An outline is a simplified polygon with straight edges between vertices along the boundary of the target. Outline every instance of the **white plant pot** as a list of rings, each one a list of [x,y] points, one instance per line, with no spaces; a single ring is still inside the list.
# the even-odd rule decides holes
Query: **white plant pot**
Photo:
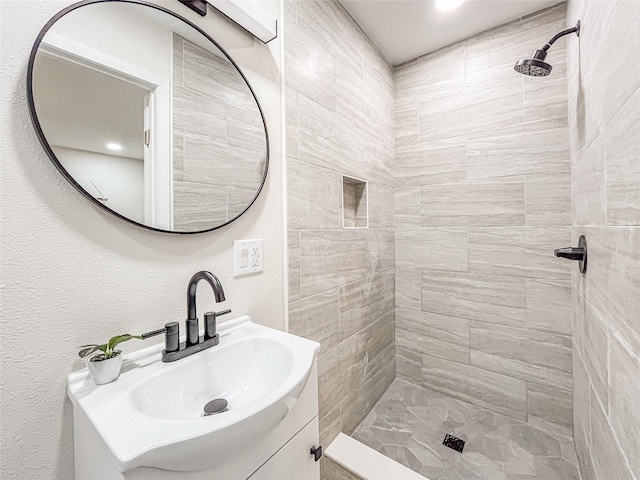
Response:
[[[117,351],[116,355],[109,359],[93,361],[93,359],[99,356],[93,357],[87,362],[89,370],[94,381],[97,385],[101,385],[109,383],[117,379],[120,373],[122,365],[122,356],[120,351]]]

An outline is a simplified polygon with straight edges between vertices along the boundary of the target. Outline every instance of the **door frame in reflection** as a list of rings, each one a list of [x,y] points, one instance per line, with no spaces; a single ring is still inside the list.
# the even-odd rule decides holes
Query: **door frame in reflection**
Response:
[[[173,230],[173,199],[172,130],[172,116],[171,107],[172,89],[170,80],[100,51],[89,47],[50,31],[42,41],[38,52],[82,66],[136,85],[148,91],[144,108],[144,124],[145,138],[140,140],[144,143],[144,219],[146,225],[163,230]]]

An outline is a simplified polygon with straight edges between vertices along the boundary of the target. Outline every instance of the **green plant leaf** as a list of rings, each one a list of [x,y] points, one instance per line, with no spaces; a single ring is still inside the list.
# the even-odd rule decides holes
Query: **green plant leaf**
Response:
[[[116,346],[123,342],[133,339],[142,339],[142,336],[138,336],[127,334],[122,335],[118,335],[113,337],[105,344],[100,345],[96,344],[92,344],[84,345],[80,346],[81,350],[77,354],[82,358],[83,358],[99,350],[101,350],[104,354],[106,360],[113,357]]]
[[[79,357],[83,358],[99,350],[100,350],[104,351],[104,347],[107,345],[97,345],[93,344],[95,345],[86,345],[82,346],[87,348],[84,348],[78,352]]]
[[[113,351],[117,345],[126,341],[130,340],[134,338],[141,339],[141,336],[135,336],[128,334],[125,334],[121,335],[115,336],[110,339],[108,343],[108,348]]]

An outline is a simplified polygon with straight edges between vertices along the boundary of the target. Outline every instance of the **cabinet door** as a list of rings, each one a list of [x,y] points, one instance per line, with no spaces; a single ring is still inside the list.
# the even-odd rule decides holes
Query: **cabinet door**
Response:
[[[319,480],[320,476],[319,469],[319,462],[314,461],[314,456],[310,454],[310,449],[315,446],[318,447],[319,437],[319,428],[317,416],[311,421],[253,474],[248,480]]]

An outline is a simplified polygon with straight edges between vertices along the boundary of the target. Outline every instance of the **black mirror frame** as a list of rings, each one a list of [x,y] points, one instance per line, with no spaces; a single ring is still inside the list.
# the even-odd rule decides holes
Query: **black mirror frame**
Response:
[[[174,12],[163,7],[140,0],[85,0],[73,4],[56,13],[45,25],[39,33],[32,48],[29,58],[27,76],[27,97],[30,116],[35,130],[39,140],[50,159],[59,171],[78,191],[95,205],[120,219],[148,230],[165,233],[187,235],[210,232],[226,226],[238,219],[255,203],[265,184],[268,172],[270,154],[268,129],[262,108],[252,87],[245,75],[228,53],[207,33],[191,21]],[[88,193],[67,171],[55,155],[44,134],[37,116],[33,91],[33,72],[36,56],[41,43],[45,35],[56,22],[65,15],[81,7],[92,4],[118,2],[146,6],[168,14],[180,20],[200,33],[217,47],[237,70],[250,90],[260,113],[265,133],[266,147],[266,153],[264,173],[261,182],[255,195],[243,211],[233,218],[221,224],[209,229],[187,232],[158,229],[132,220],[111,209]]]

